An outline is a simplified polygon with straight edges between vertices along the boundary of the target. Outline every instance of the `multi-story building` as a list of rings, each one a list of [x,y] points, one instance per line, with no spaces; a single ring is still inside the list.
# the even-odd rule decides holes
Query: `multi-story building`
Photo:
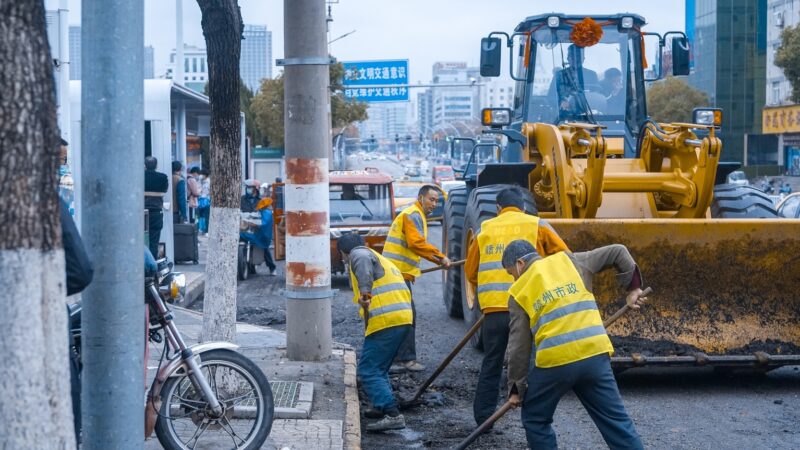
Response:
[[[767,12],[766,106],[762,112],[762,127],[765,135],[758,140],[761,144],[756,148],[748,147],[747,159],[749,164],[759,166],[759,172],[768,173],[771,166],[776,173],[784,173],[794,176],[800,176],[800,105],[792,104],[792,86],[780,68],[775,65],[775,55],[781,44],[781,32],[787,28],[796,27],[800,22],[800,0],[768,0]]]
[[[481,87],[481,108],[513,108],[514,91],[515,87],[515,83],[512,79],[492,78],[484,80],[484,86]]]
[[[81,26],[69,26],[69,43],[70,65],[69,70],[70,76],[70,80],[81,80]],[[144,59],[143,76],[146,80],[154,78],[154,50],[152,46],[146,46],[144,49]]]
[[[260,88],[261,80],[265,78],[272,78],[272,51],[271,47],[272,41],[271,31],[268,31],[266,25],[249,25],[245,24],[241,48],[240,67],[241,78],[251,91],[257,93]]]
[[[436,87],[431,89],[432,116],[432,129],[446,128],[450,129],[455,123],[479,120],[480,108],[480,77],[478,68],[469,68],[465,62],[438,62],[433,65],[433,84],[453,85],[454,84],[464,86],[444,87]]]
[[[81,26],[69,26],[69,43],[70,65],[69,69],[70,75],[70,80],[81,80],[81,67],[80,63],[81,59]]]
[[[208,79],[207,55],[205,49],[190,45],[184,45],[183,78],[183,83],[185,86],[198,92],[203,92]],[[171,66],[167,71],[167,78],[173,78],[174,70],[176,61],[176,51],[173,49],[170,55],[170,62]]]
[[[433,114],[432,91],[429,89],[426,90],[417,94],[417,115],[418,133],[422,134],[424,138],[430,138],[433,131]]]
[[[411,132],[409,126],[411,122],[410,117],[410,102],[386,102],[384,103],[376,103],[370,104],[367,111],[368,117],[366,121],[359,123],[359,131],[362,139],[368,139],[374,137],[378,140],[393,143],[396,136],[403,138]]]
[[[154,48],[151,46],[145,46],[144,51],[144,79],[151,79],[155,78],[154,73]]]
[[[707,93],[712,105],[723,109],[723,121],[722,130],[723,146],[722,161],[744,161],[746,144],[751,137],[755,139],[761,132],[761,111],[765,102],[766,82],[767,26],[767,0],[686,0],[686,30],[691,42],[693,71],[688,80],[691,85]]]

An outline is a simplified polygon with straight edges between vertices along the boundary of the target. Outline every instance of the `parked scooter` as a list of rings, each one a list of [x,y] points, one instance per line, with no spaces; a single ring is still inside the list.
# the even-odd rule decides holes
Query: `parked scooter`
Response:
[[[145,439],[155,431],[159,441],[165,449],[206,448],[230,447],[251,450],[260,448],[270,433],[274,415],[274,404],[270,385],[264,373],[249,359],[234,350],[239,346],[226,342],[209,342],[187,346],[178,330],[165,300],[173,302],[182,296],[186,281],[172,272],[172,264],[160,259],[158,263],[158,272],[145,277],[145,296],[149,314],[148,341],[165,345],[155,375],[148,390],[145,412]],[[81,304],[77,303],[70,306],[71,362],[81,369]]]

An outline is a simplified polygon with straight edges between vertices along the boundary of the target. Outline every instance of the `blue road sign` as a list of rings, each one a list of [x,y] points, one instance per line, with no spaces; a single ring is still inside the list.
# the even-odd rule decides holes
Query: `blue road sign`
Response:
[[[345,72],[343,81],[345,98],[371,102],[408,101],[409,97],[408,88],[408,60],[384,60],[380,61],[369,61],[343,62]]]

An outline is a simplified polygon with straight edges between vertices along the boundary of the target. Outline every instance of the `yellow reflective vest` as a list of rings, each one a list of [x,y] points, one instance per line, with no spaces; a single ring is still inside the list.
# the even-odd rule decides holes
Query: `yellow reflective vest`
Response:
[[[536,366],[543,368],[561,366],[603,353],[613,354],[613,347],[603,325],[593,294],[586,289],[578,272],[568,255],[563,251],[532,263],[526,271],[510,288],[510,293],[514,299],[530,316],[530,327],[533,338]]]
[[[477,278],[478,282],[477,289],[478,300],[481,311],[491,307],[494,311],[507,310],[509,295],[508,291],[514,280],[502,267],[502,255],[506,246],[512,241],[520,239],[526,240],[535,247],[537,242],[539,218],[520,211],[507,211],[483,223],[477,237],[477,242],[479,247],[480,261]]]
[[[404,219],[408,214],[418,213],[422,223],[422,235],[427,241],[427,223],[425,214],[416,202],[397,215],[392,224],[382,252],[383,256],[390,260],[402,273],[410,275],[415,278],[421,275],[420,266],[420,256],[411,251],[408,246],[403,226]]]
[[[406,285],[401,272],[386,258],[382,256],[375,251],[370,249],[376,256],[384,271],[384,275],[373,283],[371,291],[372,296],[370,301],[368,325],[365,331],[365,336],[387,328],[403,325],[412,325],[413,319],[411,300],[411,293]],[[351,270],[351,282],[354,292],[353,302],[357,304],[361,295],[355,275]],[[359,308],[359,315],[363,318],[363,308]]]

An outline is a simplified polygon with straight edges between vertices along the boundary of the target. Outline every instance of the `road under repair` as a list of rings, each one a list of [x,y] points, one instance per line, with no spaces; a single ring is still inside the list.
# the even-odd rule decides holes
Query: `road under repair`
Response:
[[[702,368],[682,369],[656,368],[631,369],[618,375],[619,387],[627,409],[648,448],[800,448],[800,367],[789,366],[764,374],[730,374]],[[404,411],[408,429],[378,434],[363,433],[364,449],[452,448],[476,427],[472,415],[472,400],[482,354],[467,346],[430,387],[429,403]],[[439,272],[422,275],[414,287],[414,297],[418,313],[417,348],[420,360],[427,366],[426,372],[393,376],[393,383],[400,396],[409,397],[467,332],[468,327],[460,320],[449,318],[442,304],[442,280]],[[281,280],[260,274],[239,285],[239,320],[281,328],[285,326],[285,301],[276,290]],[[575,395],[569,394],[559,404],[554,419],[554,426],[561,448],[604,448],[604,441]],[[340,290],[333,303],[333,340],[349,344],[359,349],[363,340],[363,323],[358,316],[346,278],[334,278],[334,287]],[[479,438],[471,448],[523,448],[527,445],[518,410],[512,410],[497,423],[493,431]],[[435,224],[430,227],[430,240],[438,246],[441,241],[441,226]],[[656,274],[646,274],[652,279]]]

